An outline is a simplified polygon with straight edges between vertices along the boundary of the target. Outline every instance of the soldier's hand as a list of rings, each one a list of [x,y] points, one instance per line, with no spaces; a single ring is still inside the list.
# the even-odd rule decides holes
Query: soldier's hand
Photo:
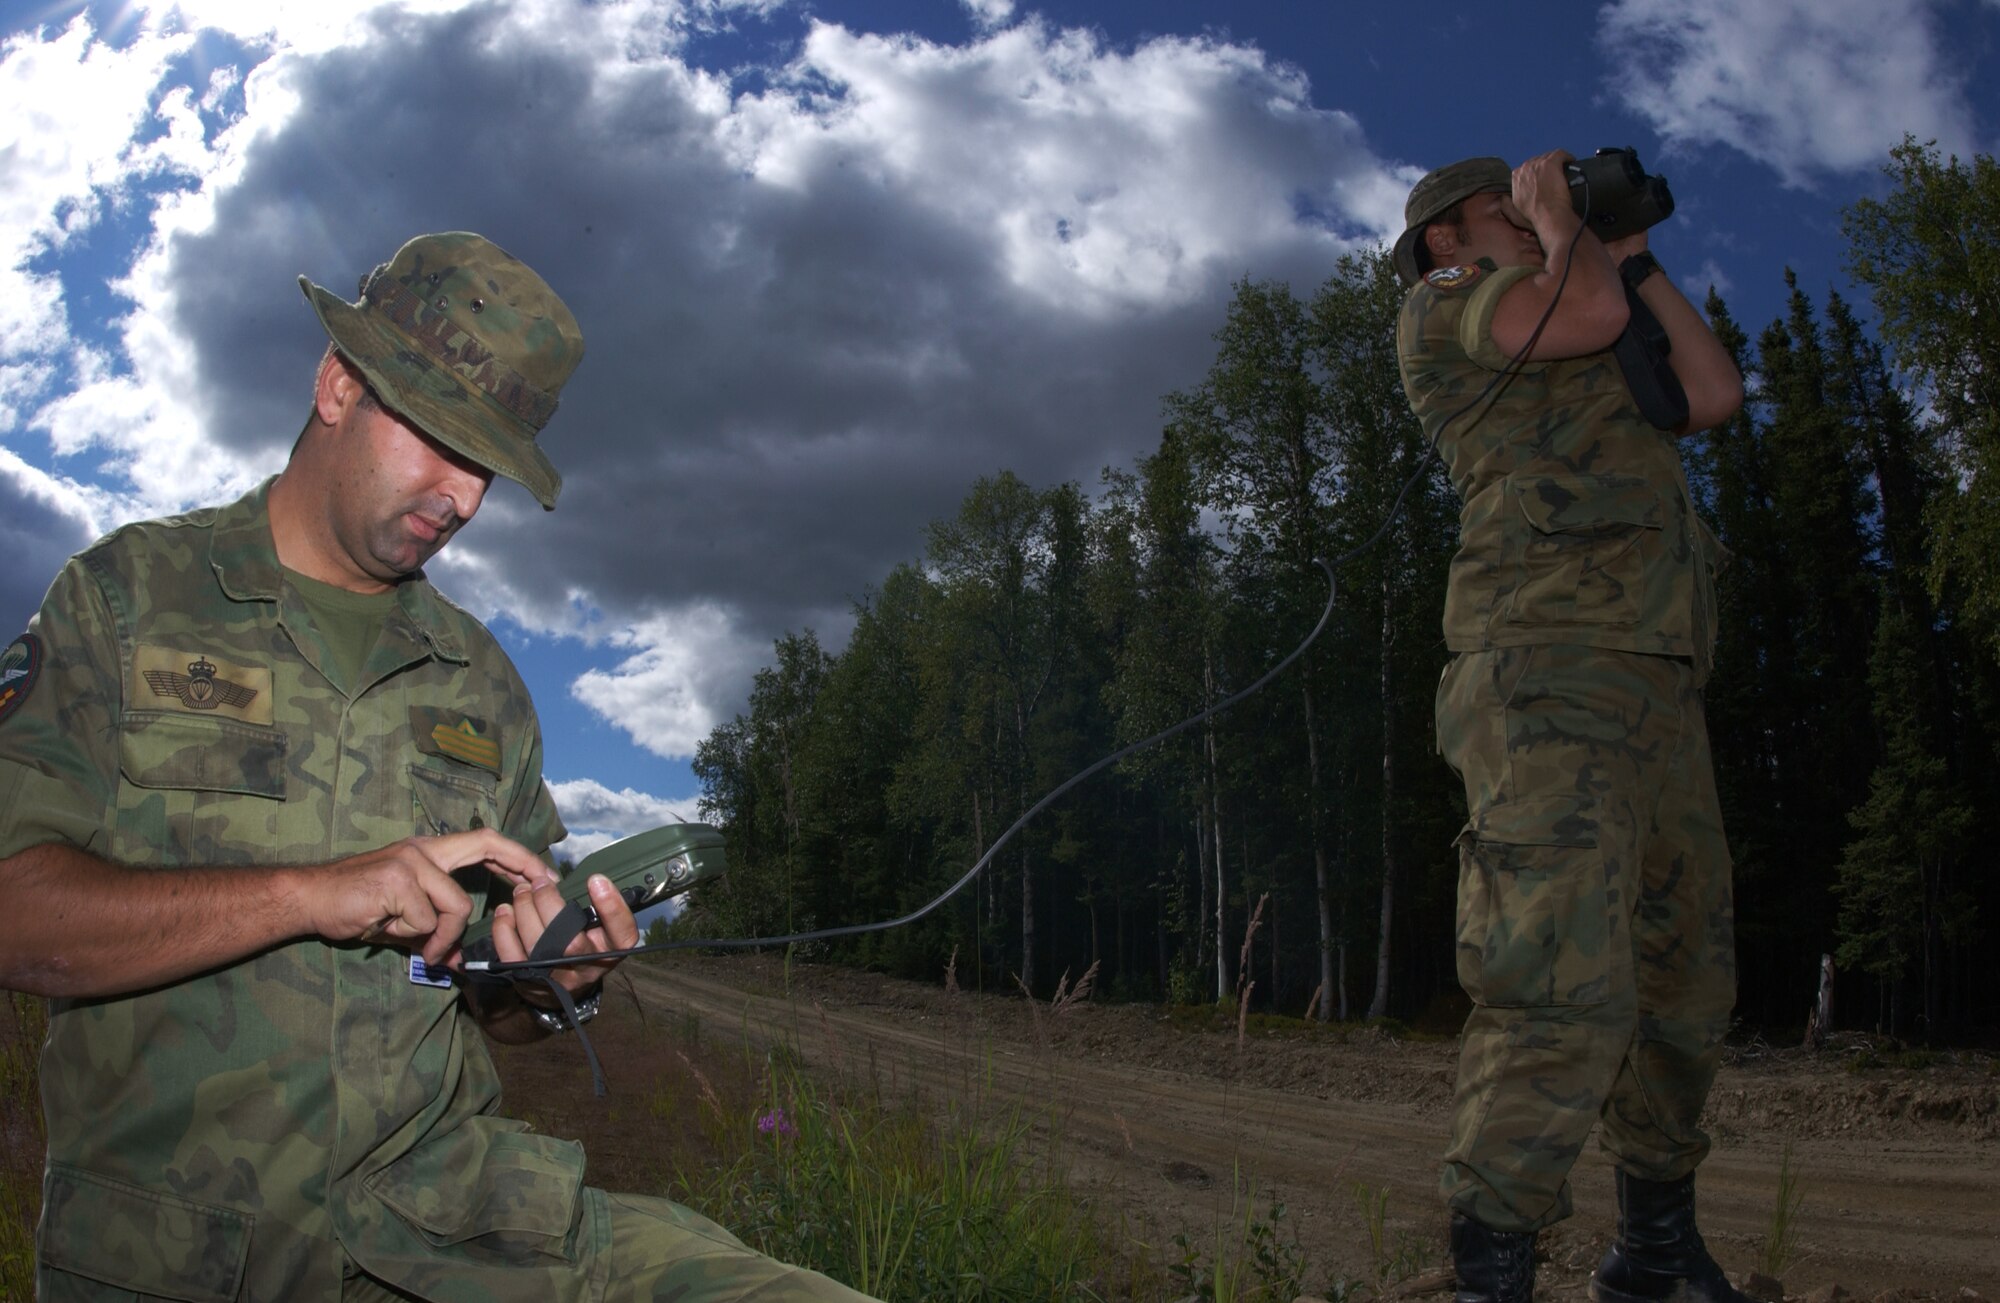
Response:
[[[431,837],[415,837],[301,872],[301,904],[312,933],[329,940],[382,942],[420,950],[427,964],[442,964],[465,928],[473,907],[470,896],[449,874],[458,869],[481,865],[503,878],[529,890],[555,881],[544,863],[524,847],[490,829]]]
[[[1546,232],[1548,221],[1561,220],[1565,213],[1572,222],[1577,221],[1564,168],[1574,157],[1569,151],[1559,149],[1532,158],[1513,169],[1511,201],[1538,233]]]
[[[567,904],[552,878],[544,884],[519,883],[512,902],[499,905],[493,914],[492,940],[498,957],[507,963],[525,960],[548,925]],[[590,903],[600,918],[600,926],[585,930],[572,940],[564,954],[574,956],[635,947],[640,939],[637,924],[629,907],[607,877],[593,873],[589,882]],[[549,970],[559,983],[574,994],[605,978],[619,961],[613,960],[596,963],[571,965]]]

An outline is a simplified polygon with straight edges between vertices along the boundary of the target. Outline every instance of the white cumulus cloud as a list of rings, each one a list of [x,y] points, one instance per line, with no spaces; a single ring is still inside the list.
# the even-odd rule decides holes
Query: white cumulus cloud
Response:
[[[1682,151],[1725,145],[1771,168],[1789,185],[1808,185],[1816,175],[1877,168],[1906,133],[1964,155],[1977,144],[1962,71],[1940,45],[1940,29],[1931,0],[1615,0],[1600,11],[1599,46],[1611,66],[1608,82],[1613,94]]]
[[[613,790],[593,779],[585,778],[549,783],[550,790],[570,835],[552,849],[556,855],[576,862],[616,841],[666,824],[690,822],[697,818],[698,796],[665,798],[627,788]]]
[[[612,669],[588,671],[572,684],[572,694],[605,720],[629,734],[635,744],[664,757],[688,757],[720,720],[716,704],[738,696],[747,665],[753,665],[764,649],[764,641],[747,639],[729,613],[716,605],[701,604],[651,618],[614,635],[613,644],[634,649],[626,659]]]

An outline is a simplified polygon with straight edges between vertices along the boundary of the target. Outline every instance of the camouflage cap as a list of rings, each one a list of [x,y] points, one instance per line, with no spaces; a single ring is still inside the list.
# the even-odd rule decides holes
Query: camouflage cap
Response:
[[[1392,260],[1404,285],[1414,285],[1421,275],[1416,254],[1416,245],[1424,227],[1452,206],[1474,195],[1489,192],[1512,192],[1512,170],[1503,159],[1488,156],[1463,160],[1431,171],[1418,181],[1409,195],[1405,208],[1406,229],[1395,243]]]
[[[584,354],[580,328],[565,304],[536,273],[483,237],[463,231],[413,238],[362,281],[360,298],[351,305],[301,275],[300,284],[337,349],[359,369],[382,401],[427,434],[480,465],[523,484],[547,510],[554,508],[562,480],[536,439],[556,409],[558,392]]]

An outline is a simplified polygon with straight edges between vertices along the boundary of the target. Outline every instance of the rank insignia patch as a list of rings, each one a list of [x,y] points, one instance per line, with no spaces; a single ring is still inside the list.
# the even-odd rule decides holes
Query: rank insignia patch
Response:
[[[142,645],[135,650],[129,704],[136,709],[174,710],[216,715],[244,722],[269,726],[273,721],[271,696],[272,676],[270,669],[238,666],[201,652]]]
[[[39,674],[43,659],[40,641],[34,633],[24,635],[0,651],[0,722],[4,720],[25,701]]]
[[[1463,288],[1476,282],[1483,274],[1482,268],[1476,263],[1435,269],[1423,277],[1429,285],[1442,290],[1454,290]]]
[[[498,774],[501,763],[501,740],[484,721],[433,708],[414,708],[411,713],[412,730],[419,750],[425,753],[442,756]]]

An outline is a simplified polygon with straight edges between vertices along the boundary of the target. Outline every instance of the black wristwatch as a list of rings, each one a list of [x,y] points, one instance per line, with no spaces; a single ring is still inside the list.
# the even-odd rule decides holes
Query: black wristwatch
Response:
[[[1619,266],[1619,273],[1625,286],[1634,291],[1650,276],[1663,270],[1657,258],[1649,251],[1642,250],[1625,258]]]
[[[598,1014],[601,1004],[602,984],[598,982],[573,999],[576,1025],[590,1021]],[[523,1002],[538,1024],[547,1031],[561,1033],[570,1030],[571,1024],[560,1009],[546,1009],[523,1000]]]

